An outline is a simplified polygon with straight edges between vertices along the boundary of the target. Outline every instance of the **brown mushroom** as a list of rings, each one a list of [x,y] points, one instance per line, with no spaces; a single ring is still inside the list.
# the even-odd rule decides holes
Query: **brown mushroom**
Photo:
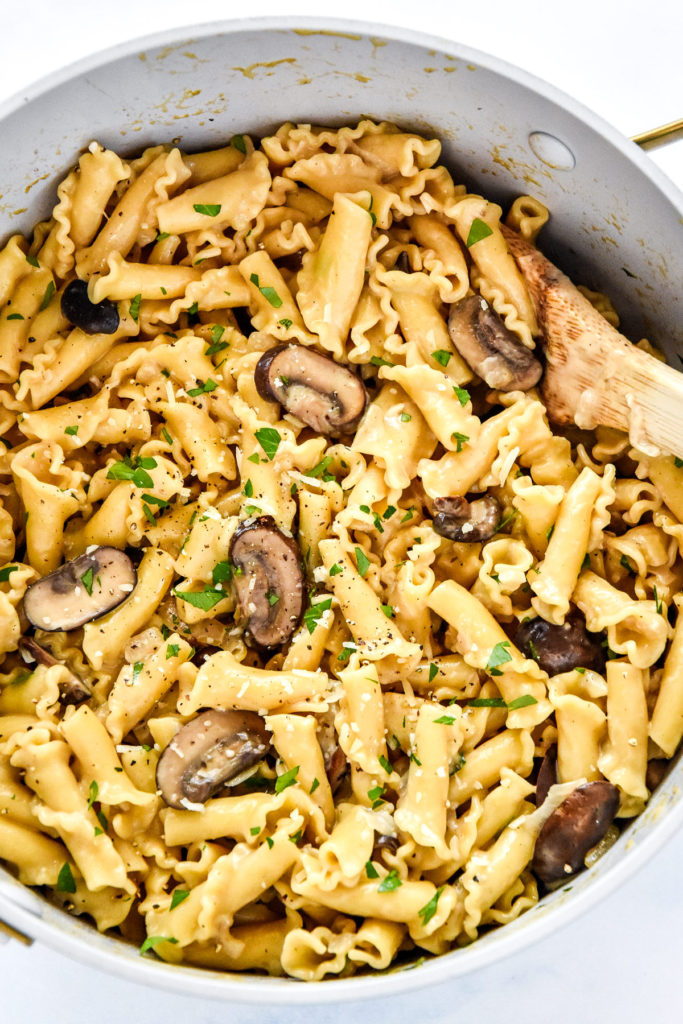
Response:
[[[28,663],[35,662],[48,668],[59,664],[68,671],[68,676],[59,682],[60,701],[64,704],[79,704],[92,697],[92,691],[89,684],[75,676],[64,664],[56,659],[53,655],[38,644],[33,638],[23,637],[19,643],[19,649],[23,659]]]
[[[295,344],[287,344],[272,348],[263,354],[256,365],[254,380],[259,393],[266,401],[277,401],[288,411],[319,433],[334,436],[348,434],[355,430],[365,410],[367,394],[361,378],[344,366],[310,348]]]
[[[104,546],[91,549],[29,586],[24,597],[24,611],[32,625],[45,631],[73,630],[107,613],[127,599],[136,586],[137,576],[132,561],[124,551],[110,546]]]
[[[619,806],[619,790],[607,781],[595,781],[579,786],[559,805],[546,821],[537,838],[531,868],[535,875],[547,885],[564,879],[580,870],[584,865],[584,857],[604,836],[613,821]]]
[[[541,805],[547,797],[550,786],[557,784],[557,747],[553,744],[546,752],[540,764],[536,781],[536,790],[535,801],[537,807]]]
[[[204,802],[264,757],[270,746],[270,737],[260,716],[250,711],[232,711],[206,710],[181,728],[164,750],[158,762],[156,776],[157,787],[164,801],[171,807],[182,808],[188,804]]]
[[[526,346],[504,324],[485,299],[478,295],[473,295],[452,306],[449,317],[449,331],[452,342],[460,354],[479,377],[492,388],[503,391],[530,390],[539,380],[543,372],[542,364]]]
[[[373,858],[377,859],[381,857],[384,851],[392,855],[396,854],[400,845],[398,836],[390,834],[387,835],[383,834],[378,836],[374,843],[373,854]]]
[[[336,745],[329,756],[325,756],[325,768],[332,794],[335,794],[339,787],[348,767],[347,760],[340,746]]]
[[[462,496],[454,497],[438,497],[433,500],[433,528],[437,534],[453,541],[468,543],[480,542],[490,539],[496,532],[501,520],[501,510],[498,501],[490,495],[470,502]]]
[[[603,673],[605,665],[605,655],[599,634],[589,634],[586,628],[585,618],[575,609],[561,625],[551,624],[539,617],[521,623],[514,636],[514,642],[518,649],[528,657],[534,658],[542,669],[551,676],[580,667]]]
[[[238,602],[248,630],[256,643],[267,648],[286,643],[296,630],[304,610],[304,576],[298,547],[295,541],[279,530],[272,517],[266,515],[244,521],[234,533],[230,548],[230,557],[235,568],[234,581]]]
[[[648,761],[646,775],[646,786],[651,792],[658,787],[665,777],[670,766],[670,762],[664,758],[655,758]]]

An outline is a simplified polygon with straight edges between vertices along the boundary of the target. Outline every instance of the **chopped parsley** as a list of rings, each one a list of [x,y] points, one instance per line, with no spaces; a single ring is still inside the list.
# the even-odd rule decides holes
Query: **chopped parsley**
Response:
[[[624,568],[630,573],[634,573],[635,571],[632,566],[630,561],[626,555],[622,553],[620,560],[620,565]]]
[[[486,666],[486,671],[492,676],[499,676],[503,674],[500,670],[500,666],[509,662],[513,659],[509,651],[511,641],[507,640],[496,644],[492,650]]]
[[[367,878],[373,880],[379,878],[379,874],[375,868],[371,861],[367,861],[365,867],[365,871]]]
[[[94,570],[91,565],[83,574],[80,578],[89,596],[92,596],[94,576]]]
[[[113,463],[109,468],[107,474],[107,480],[131,480],[135,486],[142,488],[154,488],[154,482],[146,470],[157,466],[156,460],[151,457],[136,457],[132,462],[127,455],[122,462]]]
[[[12,313],[7,316],[7,320],[21,320],[23,321],[25,319],[23,315],[19,313]]]
[[[170,910],[175,909],[179,905],[190,895],[189,890],[184,890],[177,888],[173,890],[171,903]]]
[[[245,496],[250,498],[253,497],[253,485],[251,479],[247,479],[247,480],[243,488],[242,492]]]
[[[399,877],[396,869],[392,869],[383,879],[378,887],[378,893],[384,893],[394,891],[402,885],[402,883]]]
[[[309,794],[311,794],[315,792],[315,790],[319,787],[320,783],[316,776],[313,781],[309,790]]]
[[[379,763],[386,773],[390,775],[392,772],[392,768],[391,764],[385,755],[380,755],[378,758]]]
[[[207,586],[201,591],[181,591],[174,589],[173,594],[192,606],[204,611],[210,610],[222,600],[226,595],[222,590],[218,590],[212,587]]]
[[[683,467],[683,459],[679,458],[680,457],[675,457],[674,460],[674,465],[678,468],[679,468]]]
[[[327,471],[333,460],[331,456],[325,455],[321,461],[309,470],[306,471],[306,475],[315,478],[321,477],[324,481],[328,482],[335,481],[335,477]]]
[[[229,561],[221,561],[216,564],[212,570],[212,580],[214,585],[230,581],[233,576],[233,567]]]
[[[431,663],[429,667],[428,682],[431,683],[435,679],[438,674],[438,667],[435,663]]]
[[[454,724],[455,720],[456,719],[452,716],[447,715],[443,715],[438,718],[434,719],[435,724],[443,724],[450,725]]]
[[[401,422],[409,422],[412,420],[412,416],[406,412],[402,412],[400,418]]]
[[[389,618],[394,618],[394,609],[391,605],[387,604],[381,604],[381,608],[384,614]]]
[[[255,826],[250,828],[250,833],[252,836],[256,836],[260,833],[261,829],[259,826]]]
[[[39,313],[45,310],[49,304],[55,292],[56,288],[54,281],[51,280],[47,286],[39,307]]]
[[[357,568],[361,577],[365,577],[370,566],[370,562],[364,552],[360,547],[356,546],[355,549],[355,555]]]
[[[11,565],[0,569],[0,582],[5,582],[9,581],[10,574],[18,570],[19,566],[15,565]]]
[[[536,698],[529,694],[524,694],[507,703],[507,707],[510,711],[533,705],[538,703]]]
[[[501,532],[509,523],[513,521],[517,514],[517,512],[514,508],[512,511],[502,518],[498,525],[496,529],[496,533]]]
[[[323,613],[331,608],[332,597],[328,597],[310,605],[306,610],[304,614],[304,623],[308,631],[312,635]]]
[[[659,597],[656,585],[653,585],[653,595],[655,602],[656,607],[656,611],[658,614],[662,614],[662,603]]]
[[[34,255],[26,254],[25,258],[28,263],[35,268],[39,268],[40,265],[37,259]]]
[[[343,571],[343,567],[338,563],[334,563],[331,567],[329,571],[329,577],[334,576],[341,573]]]
[[[457,386],[453,386],[453,390],[455,395],[458,399],[462,407],[465,407],[470,400],[470,396],[469,392],[465,389]]]
[[[431,353],[432,358],[443,367],[447,366],[450,360],[452,353],[446,350],[438,349]]]
[[[136,662],[133,666],[133,674],[131,682],[131,685],[136,683],[144,667],[144,662]]]
[[[69,863],[65,862],[60,869],[56,885],[56,891],[60,892],[64,892],[72,894],[76,893],[76,884]]]
[[[64,431],[65,435],[73,436],[77,436],[79,428],[78,425],[74,425],[70,426],[67,426]]]
[[[380,367],[384,366],[391,367],[396,364],[379,356],[372,356],[370,359],[370,363],[375,366]]]
[[[225,327],[221,325],[214,325],[211,329],[211,343],[206,349],[204,354],[208,356],[218,353],[229,347],[229,342],[222,342],[221,339],[225,331]]]
[[[268,602],[271,607],[278,603],[280,599],[276,593],[272,591],[267,591],[266,595]]]
[[[289,329],[292,325],[292,320],[288,318],[283,318],[278,321],[278,325],[282,325],[285,329]]]
[[[469,248],[483,239],[493,234],[492,228],[485,222],[479,218],[474,218],[471,225],[465,245]]]
[[[168,644],[166,650],[166,661],[172,658],[178,656],[180,648],[178,644]]]
[[[246,155],[246,146],[244,137],[242,134],[238,134],[232,137],[231,143],[236,149],[244,155]]]
[[[295,784],[299,769],[298,765],[288,771],[277,777],[275,781],[275,791],[277,795],[289,787]]]
[[[426,926],[435,914],[440,896],[444,889],[444,886],[440,886],[436,891],[434,895],[423,907],[418,910],[418,913],[422,919],[422,925]]]
[[[209,378],[206,382],[204,382],[198,379],[198,386],[187,391],[188,396],[192,397],[196,397],[200,395],[214,391],[219,386],[216,382]]]
[[[259,282],[259,276],[256,274],[250,274],[250,282],[256,286],[260,292],[273,308],[280,308],[284,303],[274,288],[270,286],[261,286]]]
[[[270,427],[264,427],[255,432],[256,439],[259,443],[268,459],[272,461],[274,458],[281,441],[281,435],[277,429]]]
[[[254,464],[260,464],[261,459],[258,453],[255,452],[248,456],[246,460]]]
[[[139,314],[141,302],[141,293],[137,293],[133,298],[130,303],[129,309],[130,315],[134,322],[138,323],[139,318]]]
[[[201,204],[195,203],[193,206],[194,211],[200,214],[211,217],[216,217],[220,212],[222,207],[221,204]]]
[[[141,945],[140,950],[140,956],[151,950],[154,951],[156,947],[162,943],[167,942],[173,944],[177,944],[178,938],[161,936],[148,936]]]
[[[462,450],[464,444],[470,440],[469,436],[462,433],[457,432],[453,432],[451,436],[456,443],[456,453],[460,453]]]

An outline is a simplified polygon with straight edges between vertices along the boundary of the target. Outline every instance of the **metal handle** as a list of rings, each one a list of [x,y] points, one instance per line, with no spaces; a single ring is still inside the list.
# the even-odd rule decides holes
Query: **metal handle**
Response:
[[[667,124],[641,133],[632,137],[632,141],[645,150],[657,148],[679,140],[683,139],[683,118]]]

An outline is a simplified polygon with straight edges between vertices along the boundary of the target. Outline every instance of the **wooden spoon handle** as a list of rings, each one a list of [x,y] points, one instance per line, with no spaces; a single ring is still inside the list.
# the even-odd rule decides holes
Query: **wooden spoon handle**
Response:
[[[546,359],[542,391],[550,419],[559,424],[574,423],[585,430],[600,425],[628,432],[632,445],[648,455],[669,454],[683,456],[683,375],[635,346],[609,324],[563,273],[545,258],[537,249],[514,232],[503,228],[506,240],[530,291],[543,337]]]

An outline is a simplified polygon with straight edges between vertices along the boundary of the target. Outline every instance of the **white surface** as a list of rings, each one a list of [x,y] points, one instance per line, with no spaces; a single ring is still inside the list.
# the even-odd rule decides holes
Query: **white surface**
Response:
[[[683,994],[680,966],[681,943],[683,832],[646,869],[584,917],[538,945],[456,983],[401,997],[342,1007],[323,1007],[302,1011],[319,1024],[430,1022],[473,1019],[483,1023],[501,1017],[509,1024],[550,1016],[554,1024],[574,1024],[578,1016],[591,1023],[604,1017],[624,1024],[670,1016]],[[579,0],[554,7],[545,0],[488,0],[485,4],[404,0],[373,3],[349,0],[342,6],[324,10],[319,2],[298,3],[296,14],[345,16],[407,26],[449,37],[518,64],[576,97],[629,135],[683,116],[683,97],[680,44],[683,33],[683,6],[676,0],[656,0],[644,8],[640,0]],[[299,1021],[302,1013],[204,1003],[143,988],[80,966],[37,944],[28,949],[12,942],[0,947],[0,981],[3,991],[0,1021],[15,1024],[77,1024],[94,1018],[98,1024],[118,1024],[127,1018],[151,1024],[196,1024]],[[280,3],[254,0],[247,6],[207,0],[192,8],[178,0],[118,0],[114,6],[94,4],[92,0],[37,1],[2,5],[3,59],[0,63],[0,99],[4,99],[36,78],[93,51],[131,37],[196,20],[289,13]],[[683,142],[653,155],[663,170],[683,187]]]

